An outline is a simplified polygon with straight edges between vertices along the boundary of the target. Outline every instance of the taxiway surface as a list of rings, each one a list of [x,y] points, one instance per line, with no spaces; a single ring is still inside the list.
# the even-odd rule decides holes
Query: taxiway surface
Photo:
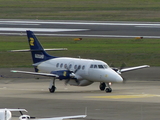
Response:
[[[148,75],[141,76],[141,79],[132,80],[128,80],[125,84],[112,84],[113,93],[107,93],[99,90],[99,83],[95,83],[89,86],[85,87],[76,87],[67,85],[66,87],[62,81],[57,81],[56,84],[57,89],[55,93],[49,93],[48,88],[49,83],[49,79],[43,78],[38,79],[34,79],[34,77],[30,77],[26,78],[24,76],[5,78],[0,78],[0,98],[1,108],[24,108],[29,111],[28,115],[39,117],[37,118],[46,117],[51,117],[71,115],[75,115],[84,114],[85,108],[87,107],[87,116],[86,120],[136,120],[134,119],[141,120],[156,120],[160,118],[160,86],[159,88],[160,83],[159,79],[151,80],[150,77],[146,77],[150,74],[145,73]],[[145,71],[141,70],[138,72],[133,72],[129,74],[137,77],[139,75],[143,75]],[[159,70],[159,68],[147,68],[145,72],[153,70]],[[12,115],[19,115],[19,113],[15,113]],[[160,75],[155,71],[155,75]]]

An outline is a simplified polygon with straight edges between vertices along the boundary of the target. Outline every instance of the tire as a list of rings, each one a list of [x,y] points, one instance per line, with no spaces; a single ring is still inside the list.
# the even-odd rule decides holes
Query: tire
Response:
[[[105,90],[106,84],[105,83],[101,83],[99,87],[100,90],[103,91]]]
[[[111,93],[112,91],[112,89],[111,88],[107,88],[105,89],[106,93]]]
[[[52,88],[49,88],[50,93],[54,93],[56,88],[55,86],[52,86]]]

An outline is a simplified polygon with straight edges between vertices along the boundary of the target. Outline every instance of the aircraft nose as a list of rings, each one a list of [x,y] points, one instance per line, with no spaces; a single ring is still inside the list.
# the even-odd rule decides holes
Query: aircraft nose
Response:
[[[110,78],[111,76],[111,81],[114,82],[123,82],[123,78],[116,72],[111,69],[110,70],[110,76],[111,74]]]
[[[117,75],[116,80],[116,82],[123,82],[123,78],[119,75]]]

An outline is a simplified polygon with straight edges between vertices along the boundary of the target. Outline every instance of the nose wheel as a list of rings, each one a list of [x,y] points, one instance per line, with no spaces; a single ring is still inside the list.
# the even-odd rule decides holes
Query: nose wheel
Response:
[[[110,86],[108,82],[106,86],[106,83],[103,82],[102,84],[101,82],[99,87],[101,91],[104,91],[105,89],[106,93],[111,93],[112,92],[112,88]]]
[[[112,89],[111,88],[107,88],[105,89],[106,93],[111,93],[112,91]]]

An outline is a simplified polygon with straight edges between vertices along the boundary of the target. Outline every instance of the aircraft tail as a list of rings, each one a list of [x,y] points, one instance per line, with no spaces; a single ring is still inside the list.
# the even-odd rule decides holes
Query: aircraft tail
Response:
[[[53,58],[57,58],[55,57],[50,55],[45,51],[40,43],[32,31],[27,30],[26,33],[27,33],[28,41],[30,48],[31,53],[33,62],[34,64],[37,63],[42,62]]]

